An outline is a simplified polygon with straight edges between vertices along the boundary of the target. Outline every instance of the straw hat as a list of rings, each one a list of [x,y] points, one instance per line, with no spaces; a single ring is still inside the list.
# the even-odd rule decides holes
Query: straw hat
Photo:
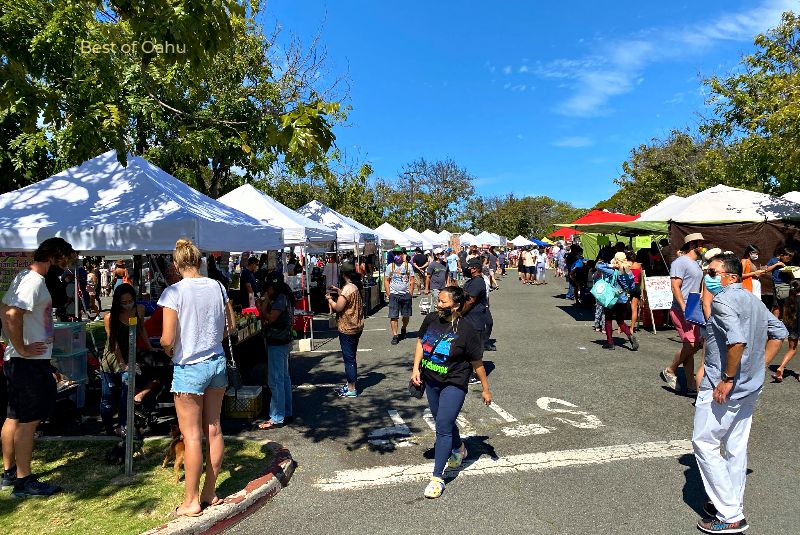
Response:
[[[630,268],[631,264],[627,259],[626,253],[622,252],[617,252],[611,262],[610,265],[619,267],[625,269]]]
[[[684,245],[694,241],[705,241],[705,240],[702,234],[698,232],[699,233],[692,233],[685,236],[684,241]]]

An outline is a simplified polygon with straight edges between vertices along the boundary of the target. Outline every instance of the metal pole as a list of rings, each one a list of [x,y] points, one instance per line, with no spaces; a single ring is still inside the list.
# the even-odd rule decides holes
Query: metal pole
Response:
[[[135,430],[134,402],[135,390],[136,362],[136,347],[137,327],[138,317],[135,315],[128,319],[129,328],[128,351],[128,380],[127,403],[126,428],[125,435],[125,476],[132,476],[133,472],[133,445]]]
[[[314,338],[313,321],[314,315],[311,304],[310,287],[310,277],[312,266],[310,266],[308,250],[308,240],[306,240],[303,253],[304,259],[304,271],[303,269],[306,291],[306,301],[308,306],[308,310],[311,314],[311,318],[309,323],[310,333],[310,345],[312,351],[314,348]]]

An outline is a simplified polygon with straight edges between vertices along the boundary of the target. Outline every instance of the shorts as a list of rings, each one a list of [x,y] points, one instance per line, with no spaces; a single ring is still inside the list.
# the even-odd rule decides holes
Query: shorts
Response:
[[[691,343],[693,344],[701,340],[700,327],[686,320],[683,312],[675,309],[670,309],[670,316],[682,342]]]
[[[402,295],[394,294],[389,294],[389,312],[388,317],[391,319],[396,319],[400,316],[405,318],[412,316],[412,299],[410,295],[406,294]]]
[[[414,276],[416,285],[420,288],[424,288],[425,280],[425,275],[415,270],[414,272]]]
[[[194,363],[174,366],[171,392],[203,395],[207,388],[226,388],[228,384],[226,365],[226,357],[222,355],[215,355],[208,359]]]
[[[22,423],[27,423],[45,420],[50,416],[55,405],[56,395],[56,381],[53,374],[49,359],[31,359],[16,357],[5,362],[3,368],[7,380],[8,394],[7,417]]]
[[[637,299],[641,298],[641,288],[640,284],[636,284],[632,289],[630,292],[630,297],[633,298],[637,298]]]
[[[536,266],[525,266],[525,272],[529,274],[534,275],[536,274]]]

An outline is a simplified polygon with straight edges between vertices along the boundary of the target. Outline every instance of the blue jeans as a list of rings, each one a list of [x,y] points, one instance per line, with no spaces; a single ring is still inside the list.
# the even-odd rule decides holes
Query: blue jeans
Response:
[[[456,422],[457,417],[463,405],[467,391],[456,386],[426,381],[425,390],[431,412],[434,417],[436,425],[435,458],[433,476],[442,477],[446,463],[453,450],[460,448],[462,442]]]
[[[118,410],[118,424],[123,427],[126,423],[127,407],[127,372],[117,372],[113,373],[105,372],[101,372],[101,390],[100,413],[103,424],[106,429],[110,431],[113,427],[113,421],[115,406]]]
[[[339,338],[345,369],[346,378],[348,383],[355,384],[357,379],[357,348],[362,333],[360,332],[356,334],[349,334],[339,333]]]
[[[267,346],[268,360],[268,376],[267,380],[271,393],[269,412],[270,420],[275,423],[283,423],[286,417],[293,416],[292,403],[291,380],[289,372],[289,355],[291,344]]]
[[[570,279],[570,281],[568,281],[568,290],[566,295],[566,299],[574,299],[575,295],[575,288],[573,284]]]

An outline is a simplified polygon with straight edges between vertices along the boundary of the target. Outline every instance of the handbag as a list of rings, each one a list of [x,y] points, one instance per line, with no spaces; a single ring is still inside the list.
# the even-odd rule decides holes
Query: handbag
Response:
[[[616,271],[612,276],[611,282],[607,281],[603,278],[594,283],[590,291],[600,305],[606,308],[611,308],[615,306],[623,292],[621,289],[616,286],[617,276]]]
[[[413,382],[409,381],[408,388],[408,392],[410,396],[419,399],[423,397],[424,390],[422,384],[416,386]]]
[[[229,355],[226,359],[226,369],[229,387],[234,389],[235,392],[242,388],[243,384],[241,375],[234,358],[232,339],[232,333],[229,333],[227,337],[229,348]],[[223,317],[225,317],[227,308],[224,294],[224,290],[221,284],[217,281],[220,287],[223,304],[223,308],[224,312]]]
[[[684,317],[689,322],[701,326],[706,326],[706,321],[703,312],[700,293],[692,292],[687,296]]]

